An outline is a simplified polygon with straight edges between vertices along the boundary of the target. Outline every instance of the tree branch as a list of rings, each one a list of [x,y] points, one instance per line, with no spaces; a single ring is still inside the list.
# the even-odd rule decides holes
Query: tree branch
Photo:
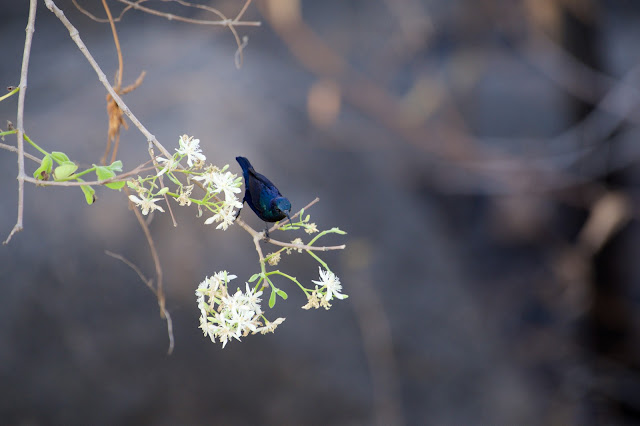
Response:
[[[137,273],[140,278],[151,291],[158,297],[158,291],[153,286],[152,280],[148,279],[137,266],[121,255],[106,250],[105,254],[121,261],[124,263]],[[172,321],[171,317],[169,313],[164,306],[161,306],[162,312],[167,322],[167,330],[169,338],[169,345],[168,352],[169,356],[173,351],[174,347],[174,337],[173,332]]]
[[[70,22],[59,8],[55,4],[52,0],[44,0],[47,7],[50,11],[54,13],[57,17],[69,31],[71,37],[93,68],[101,82],[108,92],[118,105],[122,111],[140,131],[146,137],[148,142],[153,143],[168,159],[171,155],[162,144],[160,144],[154,135],[150,133],[131,111],[121,98],[115,91],[109,82],[106,76],[89,51],[79,35],[78,31]]]
[[[25,178],[24,165],[24,108],[28,69],[33,35],[35,28],[35,21],[37,4],[37,0],[30,0],[30,4],[28,22],[26,29],[26,35],[24,47],[18,98],[17,123],[17,139],[18,161],[18,204],[17,221],[6,240],[2,243],[6,245],[9,243],[13,235],[23,229],[24,201],[24,182]]]

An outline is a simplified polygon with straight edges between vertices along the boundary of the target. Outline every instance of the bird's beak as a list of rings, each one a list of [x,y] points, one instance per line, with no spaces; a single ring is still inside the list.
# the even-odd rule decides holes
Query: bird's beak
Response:
[[[289,223],[292,223],[292,221],[289,215],[289,213],[286,214],[288,215],[286,215],[289,221]]]

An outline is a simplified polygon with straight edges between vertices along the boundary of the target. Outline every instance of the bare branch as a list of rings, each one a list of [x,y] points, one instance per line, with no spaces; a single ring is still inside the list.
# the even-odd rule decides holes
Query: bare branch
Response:
[[[149,162],[147,162],[130,171],[121,174],[105,180],[87,181],[80,182],[78,181],[45,181],[36,179],[29,176],[25,176],[24,180],[29,183],[33,183],[40,186],[61,186],[68,187],[94,185],[103,185],[108,183],[119,182],[128,180],[130,176],[136,175],[142,172],[156,169],[149,167],[143,167]]]
[[[214,13],[220,17],[221,21],[204,20],[187,18],[172,14],[158,11],[128,0],[117,0],[120,2],[128,5],[137,10],[140,10],[150,14],[172,20],[188,23],[201,25],[224,26],[228,26],[232,25],[237,26],[260,26],[262,22],[256,21],[238,21],[227,18],[220,12],[215,9],[206,6],[193,4],[182,1],[176,1],[177,3],[207,10]]]
[[[290,217],[293,219],[299,216],[302,210],[306,210],[305,211],[318,202],[319,202],[319,197],[317,197],[299,211]],[[289,223],[289,219],[286,219],[274,225],[269,229],[269,233],[270,233],[280,228],[286,224]]]
[[[102,23],[106,23],[110,22],[109,19],[99,18],[88,11],[81,6],[76,0],[72,0],[75,7],[82,13],[91,19],[97,22]],[[127,11],[131,10],[133,8],[130,6],[126,6],[121,12],[119,16],[113,19],[114,22],[119,22]],[[139,0],[140,3],[145,0]]]
[[[71,37],[93,68],[103,85],[118,105],[123,112],[147,139],[147,141],[153,143],[165,156],[170,157],[169,153],[163,145],[159,143],[155,136],[148,131],[145,126],[141,123],[111,86],[106,76],[89,51],[79,35],[78,31],[70,22],[59,8],[55,4],[52,0],[45,0],[45,4],[49,10],[53,12],[68,30]]]
[[[300,244],[287,243],[271,239],[269,239],[269,243],[279,246],[292,248],[294,249],[298,249],[314,251],[321,251],[340,250],[345,249],[347,245],[331,246],[325,246],[321,247],[317,246],[312,246]]]
[[[121,261],[124,263],[137,273],[140,278],[151,291],[158,297],[158,291],[154,288],[151,280],[146,278],[140,269],[134,264],[125,258],[121,255],[106,250],[105,254]],[[170,356],[173,351],[174,347],[174,337],[171,317],[169,313],[164,306],[161,306],[162,314],[166,320],[167,324],[167,329],[169,340],[169,344],[168,353]]]
[[[9,151],[18,153],[18,148],[14,146],[2,143],[0,143],[0,149],[4,149]],[[38,158],[26,152],[24,152],[24,156],[29,159],[38,163],[41,163],[41,159]]]
[[[128,200],[130,208],[132,209],[145,235],[151,253],[155,268],[157,285],[154,292],[156,295],[159,307],[161,312],[161,316],[166,317],[165,297],[163,287],[163,273],[159,257],[150,231],[148,225],[144,219],[142,213],[134,206],[130,200]],[[170,336],[170,343],[169,354],[173,349],[173,338]],[[127,197],[131,194],[125,186],[124,191]]]
[[[24,199],[24,182],[25,178],[24,165],[24,110],[25,96],[27,85],[27,78],[32,41],[35,28],[35,20],[36,16],[37,0],[30,0],[30,7],[24,47],[18,98],[17,123],[17,139],[18,161],[18,204],[17,221],[6,240],[2,243],[6,245],[9,243],[13,235],[23,229]]]

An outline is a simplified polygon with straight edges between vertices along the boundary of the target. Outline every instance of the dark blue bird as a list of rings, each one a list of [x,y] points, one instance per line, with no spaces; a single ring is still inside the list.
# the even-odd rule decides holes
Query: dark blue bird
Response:
[[[243,175],[245,183],[245,193],[243,203],[246,202],[259,218],[266,222],[276,222],[288,217],[290,222],[289,216],[291,208],[291,204],[287,198],[283,196],[273,183],[260,173],[256,172],[246,157],[239,157],[235,157],[243,171]],[[265,235],[268,239],[268,226],[265,230]],[[237,212],[239,217],[240,211]]]

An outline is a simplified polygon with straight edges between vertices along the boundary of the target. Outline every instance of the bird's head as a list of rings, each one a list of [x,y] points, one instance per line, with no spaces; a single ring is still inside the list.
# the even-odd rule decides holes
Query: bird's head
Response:
[[[289,215],[291,208],[291,204],[289,200],[287,198],[283,197],[277,197],[272,200],[272,207],[280,213],[289,217]]]

